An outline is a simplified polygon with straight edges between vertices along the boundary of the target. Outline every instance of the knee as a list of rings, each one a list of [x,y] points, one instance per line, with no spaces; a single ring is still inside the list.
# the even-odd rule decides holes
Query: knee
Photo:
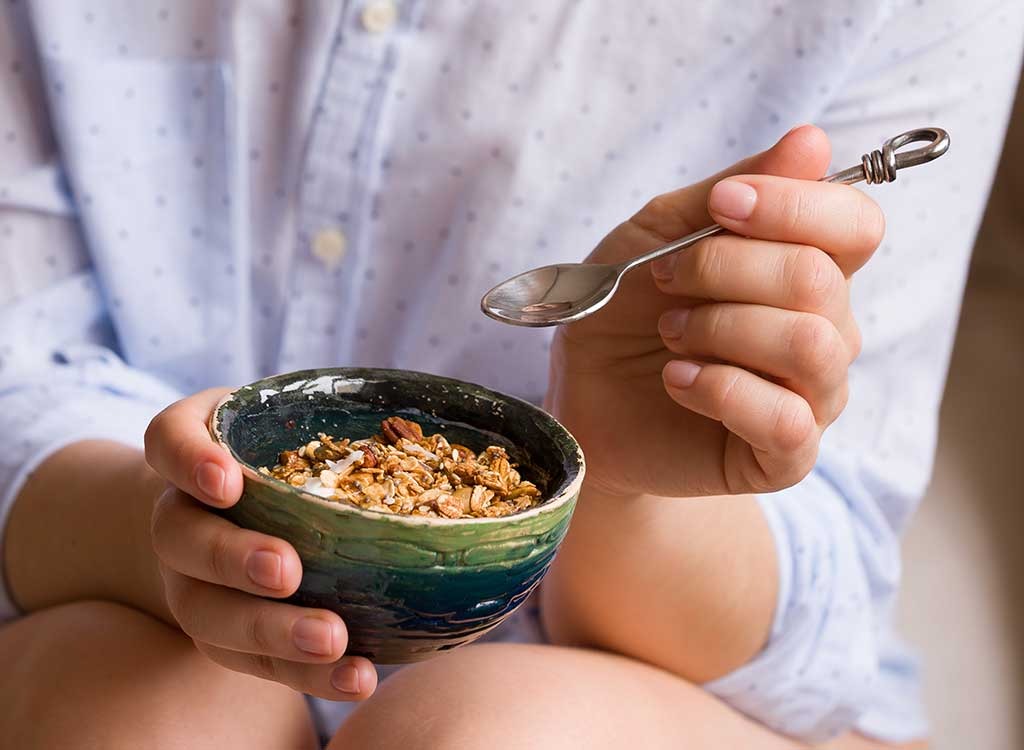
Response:
[[[0,694],[0,736],[25,738],[18,747],[81,746],[128,747],[143,737],[146,747],[187,746],[198,737],[231,736],[241,722],[251,722],[251,727],[289,725],[310,736],[309,721],[302,698],[282,686],[223,669],[204,657],[180,631],[130,607],[102,601],[82,601],[39,611],[0,629],[0,660],[7,668]]]
[[[405,668],[382,683],[377,694],[359,707],[334,739],[330,750],[367,746],[387,750],[434,750],[438,748],[530,748],[534,750],[564,750],[633,747],[723,747],[723,743],[694,732],[694,726],[718,726],[725,736],[741,737],[751,731],[744,720],[703,691],[669,673],[620,656],[586,650],[534,645],[493,644],[470,647],[431,661]],[[753,733],[750,742],[725,742],[724,746],[776,746]]]
[[[475,747],[502,748],[506,744],[493,742],[488,734],[491,717],[480,716],[478,704],[484,697],[478,693],[492,680],[489,660],[478,657],[489,648],[476,646],[402,669],[382,682],[374,696],[362,704],[344,724],[329,746],[327,750],[344,750],[351,747],[374,747],[383,750],[423,750],[441,748]],[[492,685],[491,696],[497,696],[496,686]]]
[[[4,634],[22,631],[31,635],[30,641],[40,644],[51,641],[59,641],[63,648],[75,649],[86,644],[92,646],[96,641],[115,640],[127,633],[161,628],[172,634],[172,629],[140,611],[114,602],[98,600],[84,600],[55,606],[32,613],[4,627]]]
[[[0,629],[0,655],[10,669],[11,683],[28,689],[42,680],[29,678],[61,667],[102,661],[109,666],[127,658],[154,656],[151,648],[156,641],[166,648],[183,650],[186,644],[184,637],[167,626],[136,610],[116,603],[90,600],[60,605],[33,613]]]
[[[536,750],[554,750],[598,744],[574,744],[561,735],[558,707],[572,692],[575,677],[546,662],[547,652],[528,646],[481,645],[460,650],[440,658],[407,667],[382,682],[376,694],[358,708],[341,729],[327,750],[344,750],[351,747],[373,747],[382,750],[436,750],[440,748],[532,748]]]

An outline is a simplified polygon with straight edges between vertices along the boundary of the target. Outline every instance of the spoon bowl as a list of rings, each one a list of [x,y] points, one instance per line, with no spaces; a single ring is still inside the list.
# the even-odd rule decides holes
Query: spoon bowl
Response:
[[[559,264],[547,266],[520,274],[500,284],[485,295],[481,303],[482,310],[492,318],[516,325],[537,327],[551,325],[552,316],[564,323],[575,321],[599,309],[606,304],[616,291],[622,272],[621,266],[604,264]]]

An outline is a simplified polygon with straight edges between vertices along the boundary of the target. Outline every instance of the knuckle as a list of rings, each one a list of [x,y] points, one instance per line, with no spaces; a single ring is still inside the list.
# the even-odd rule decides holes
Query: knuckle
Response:
[[[702,290],[714,289],[719,286],[724,273],[725,243],[722,237],[716,236],[704,240],[696,245],[692,250],[694,267],[693,274],[698,287]]]
[[[667,240],[666,234],[663,230],[668,226],[678,223],[679,212],[675,202],[670,194],[660,194],[653,197],[628,221],[643,231],[654,235],[660,239]]]
[[[793,453],[803,447],[812,436],[817,427],[810,409],[802,399],[788,397],[781,394],[777,399],[773,413],[771,433],[773,440],[780,450],[786,453]],[[798,462],[790,462],[791,467]]]
[[[231,580],[232,566],[232,547],[229,530],[222,530],[215,533],[209,541],[207,564],[209,570],[215,582],[223,583]]]
[[[262,654],[271,653],[273,649],[272,626],[272,614],[267,607],[261,606],[256,608],[246,625],[246,635],[255,653]]]
[[[813,217],[813,204],[807,197],[803,189],[798,186],[788,186],[780,191],[777,205],[779,220],[784,230],[791,233],[797,233],[804,224]]]
[[[712,388],[711,395],[712,402],[716,405],[717,411],[721,414],[729,412],[735,400],[739,397],[741,376],[739,372],[729,372],[722,377],[716,380]]]
[[[717,304],[698,306],[691,314],[694,324],[694,332],[702,328],[705,334],[702,338],[708,341],[716,341],[728,336],[731,323],[731,317],[726,306]]]
[[[795,309],[811,312],[818,312],[827,308],[846,283],[838,267],[826,253],[814,247],[800,247],[788,257],[787,281],[791,299]]]
[[[799,372],[819,378],[826,376],[834,371],[837,366],[844,364],[838,356],[838,335],[830,321],[817,315],[804,314],[796,317],[790,327],[787,346],[791,358]]]
[[[649,215],[661,215],[665,213],[667,209],[667,196],[664,194],[658,194],[649,199],[639,213]]]
[[[663,193],[654,196],[648,200],[637,216],[650,220],[659,221],[675,214],[675,208],[668,194]]]

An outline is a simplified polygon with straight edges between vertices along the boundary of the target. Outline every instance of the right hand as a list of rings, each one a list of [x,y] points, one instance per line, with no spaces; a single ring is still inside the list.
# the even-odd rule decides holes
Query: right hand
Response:
[[[326,610],[304,608],[260,597],[284,598],[295,592],[301,580],[301,562],[294,548],[284,540],[241,528],[205,509],[206,505],[225,509],[238,501],[242,490],[242,474],[236,461],[210,437],[207,426],[213,408],[228,389],[209,389],[174,403],[154,418],[145,435],[146,461],[171,485],[155,503],[152,520],[152,543],[160,565],[167,603],[174,617],[199,650],[215,662],[227,668],[285,684],[295,690],[331,700],[350,701],[367,699],[376,689],[377,675],[372,663],[364,657],[343,656],[347,645],[347,629],[339,615]]]

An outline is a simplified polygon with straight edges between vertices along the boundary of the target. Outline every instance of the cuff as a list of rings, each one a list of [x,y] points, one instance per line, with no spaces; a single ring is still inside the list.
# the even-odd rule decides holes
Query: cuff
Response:
[[[861,556],[862,551],[852,510],[829,482],[814,472],[801,483],[786,490],[758,498],[776,542],[779,571],[779,593],[773,625],[767,645],[751,662],[723,677],[706,684],[705,688],[738,710],[778,732],[809,742],[820,742],[854,727],[859,716],[866,710],[879,675],[878,622],[870,584]],[[886,544],[890,541],[870,540],[876,544]]]

